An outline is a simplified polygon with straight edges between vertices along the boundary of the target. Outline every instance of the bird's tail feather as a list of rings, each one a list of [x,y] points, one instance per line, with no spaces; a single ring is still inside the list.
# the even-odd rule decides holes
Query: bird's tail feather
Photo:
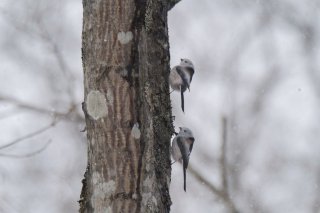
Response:
[[[183,113],[184,111],[184,95],[182,90],[180,90],[181,92],[181,106]]]
[[[184,177],[184,190],[186,193],[186,171],[187,167],[185,162],[183,162],[183,171],[184,175],[183,173]]]

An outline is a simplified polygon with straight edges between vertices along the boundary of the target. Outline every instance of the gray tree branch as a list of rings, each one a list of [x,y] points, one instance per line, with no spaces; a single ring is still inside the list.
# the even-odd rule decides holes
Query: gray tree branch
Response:
[[[16,154],[0,153],[1,158],[2,157],[17,158],[25,158],[32,157],[42,152],[51,144],[51,140],[50,140],[44,145],[40,149],[24,154]]]
[[[42,133],[55,126],[56,122],[57,121],[53,121],[53,122],[46,126],[35,131],[28,134],[24,136],[14,140],[10,142],[0,146],[0,150],[3,149],[10,147],[19,143],[25,140],[36,136]]]
[[[49,115],[51,116],[59,119],[70,120],[77,122],[82,123],[84,122],[84,118],[76,109],[76,105],[71,104],[68,111],[66,112],[61,112],[48,109],[40,107],[27,103],[25,103],[12,97],[7,96],[3,95],[0,94],[0,101],[4,101],[12,104],[15,105],[15,106],[23,109],[32,111],[37,113]]]
[[[181,1],[182,0],[168,0],[168,10],[171,10],[175,5]]]
[[[236,206],[234,202],[231,198],[229,193],[228,184],[228,174],[227,170],[228,166],[227,159],[227,133],[228,135],[227,126],[227,118],[223,116],[222,118],[221,139],[221,146],[220,167],[220,171],[222,184],[222,187],[220,188],[216,186],[205,178],[197,171],[190,165],[189,164],[188,170],[199,182],[205,184],[208,188],[210,190],[220,198],[222,199],[228,208],[229,208],[231,213],[239,213],[239,211]]]

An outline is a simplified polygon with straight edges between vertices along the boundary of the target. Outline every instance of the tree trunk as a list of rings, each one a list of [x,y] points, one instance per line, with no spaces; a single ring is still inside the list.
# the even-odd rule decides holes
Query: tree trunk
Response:
[[[86,118],[86,124],[88,144],[88,164],[83,183],[80,201],[80,212],[144,212],[169,212],[171,203],[169,192],[169,186],[171,173],[170,158],[170,139],[173,131],[168,81],[168,77],[170,69],[167,18],[167,12],[178,1],[150,0],[83,0],[83,9],[82,57],[84,72],[84,88],[85,94],[83,108]]]

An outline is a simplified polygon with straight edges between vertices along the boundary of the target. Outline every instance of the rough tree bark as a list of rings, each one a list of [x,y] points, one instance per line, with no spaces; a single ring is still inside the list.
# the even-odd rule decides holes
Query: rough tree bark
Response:
[[[84,72],[84,86],[85,94],[83,108],[85,114],[88,145],[88,163],[80,199],[80,212],[169,212],[171,203],[169,192],[169,187],[171,172],[169,148],[171,135],[173,131],[168,81],[169,68],[169,53],[167,13],[178,0],[83,0],[83,17],[82,56]]]

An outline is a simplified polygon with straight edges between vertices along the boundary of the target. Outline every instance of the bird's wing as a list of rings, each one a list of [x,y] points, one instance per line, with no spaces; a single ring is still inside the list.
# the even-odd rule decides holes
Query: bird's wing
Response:
[[[188,140],[192,141],[190,142],[189,153],[189,157],[192,151],[193,147],[193,145],[195,140],[194,137],[190,137]]]
[[[184,183],[184,191],[186,191],[186,170],[188,166],[188,161],[189,161],[188,157],[188,153],[187,155],[183,142],[183,139],[181,137],[177,137],[177,143],[179,147],[182,157],[183,163],[183,167]]]
[[[193,75],[194,75],[194,69],[191,67],[185,67],[185,69],[189,72],[190,76],[190,83],[191,83]]]
[[[183,94],[188,87],[189,89],[189,84],[187,79],[186,74],[183,70],[182,67],[178,66],[177,65],[176,70],[177,72],[181,78],[183,82],[183,84],[182,84],[180,89],[181,97],[181,106],[183,113],[184,111],[184,94]]]
[[[181,158],[179,154],[180,153],[180,149],[177,143],[177,136],[175,137],[174,138],[171,145],[171,152],[172,156],[175,161],[179,161],[180,159],[178,158]]]
[[[181,87],[180,91],[181,95],[181,106],[183,113],[184,111],[184,93]]]

